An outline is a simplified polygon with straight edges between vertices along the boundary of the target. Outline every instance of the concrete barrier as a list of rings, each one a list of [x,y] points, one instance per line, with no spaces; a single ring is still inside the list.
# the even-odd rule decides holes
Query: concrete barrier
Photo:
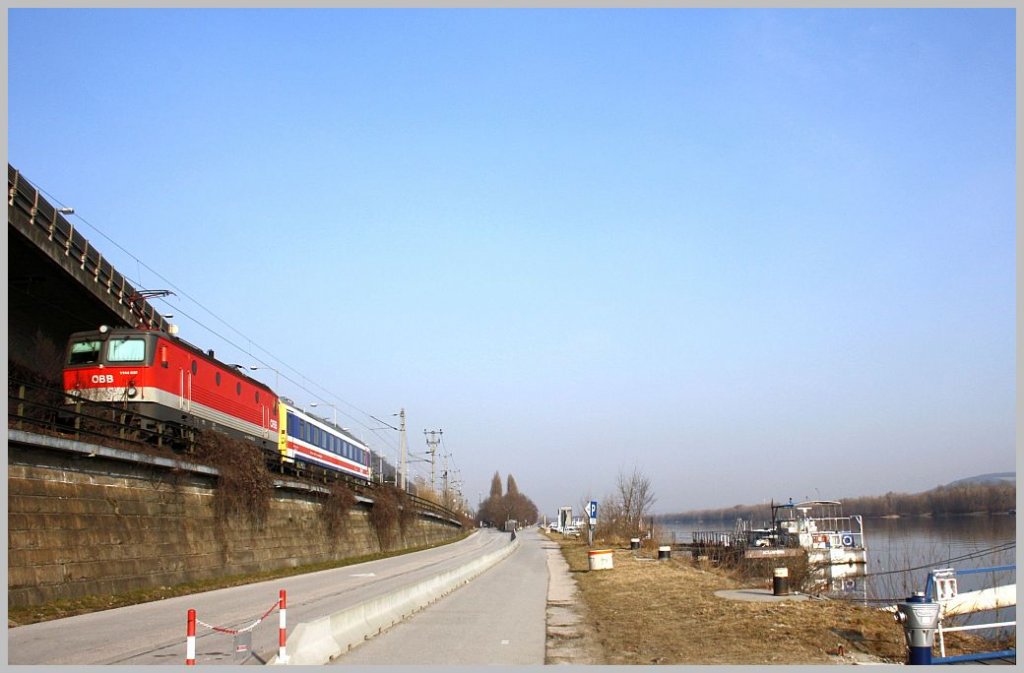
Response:
[[[469,581],[507,556],[519,545],[516,539],[500,549],[480,557],[460,567],[312,621],[299,623],[287,639],[288,660],[282,663],[275,655],[267,664],[322,665],[360,643],[397,623]]]

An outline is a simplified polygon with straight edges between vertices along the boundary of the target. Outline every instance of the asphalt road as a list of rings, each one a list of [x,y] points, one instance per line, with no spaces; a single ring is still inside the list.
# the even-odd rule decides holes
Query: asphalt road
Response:
[[[289,633],[300,622],[315,619],[449,570],[508,543],[509,535],[486,529],[452,545],[382,560],[238,587],[229,588],[8,629],[8,664],[184,664],[187,609],[196,609],[198,620],[209,625],[238,630],[249,626],[277,604],[280,588],[287,591],[287,623]],[[241,664],[244,656],[234,653],[234,636],[199,625],[196,635],[196,664]],[[252,631],[252,656],[245,662],[259,664],[278,652],[278,611],[274,611]]]
[[[390,629],[335,659],[331,664],[344,666],[361,665],[543,665],[545,661],[546,611],[549,581],[547,555],[536,528],[518,532],[519,546],[509,556],[472,581]]]

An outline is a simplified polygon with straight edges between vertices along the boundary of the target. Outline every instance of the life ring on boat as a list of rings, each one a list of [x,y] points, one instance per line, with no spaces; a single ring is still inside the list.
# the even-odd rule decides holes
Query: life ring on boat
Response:
[[[844,534],[842,537],[842,544],[845,546],[853,546],[854,540],[852,534]]]

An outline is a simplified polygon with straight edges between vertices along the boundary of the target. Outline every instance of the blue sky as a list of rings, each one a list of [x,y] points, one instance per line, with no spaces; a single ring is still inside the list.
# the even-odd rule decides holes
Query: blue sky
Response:
[[[84,233],[140,287],[177,292],[156,306],[175,315],[183,337],[230,362],[263,362],[282,371],[281,393],[299,402],[332,403],[373,446],[393,455],[398,437],[370,419],[407,409],[411,449],[424,452],[423,429],[439,429],[472,505],[495,473],[510,474],[544,512],[610,493],[620,469],[650,475],[661,513],[779,499],[916,492],[969,475],[1015,469],[1015,35],[1013,10],[66,10],[13,9],[8,12],[8,161],[59,202],[74,206]]]

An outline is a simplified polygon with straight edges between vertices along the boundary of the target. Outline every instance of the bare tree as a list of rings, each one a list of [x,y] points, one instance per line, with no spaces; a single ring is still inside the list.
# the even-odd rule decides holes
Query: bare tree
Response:
[[[643,523],[656,500],[650,479],[634,467],[632,473],[627,475],[621,468],[617,477],[616,488],[612,503],[614,508],[609,514],[615,518],[613,530],[622,535],[631,537],[640,533]]]

